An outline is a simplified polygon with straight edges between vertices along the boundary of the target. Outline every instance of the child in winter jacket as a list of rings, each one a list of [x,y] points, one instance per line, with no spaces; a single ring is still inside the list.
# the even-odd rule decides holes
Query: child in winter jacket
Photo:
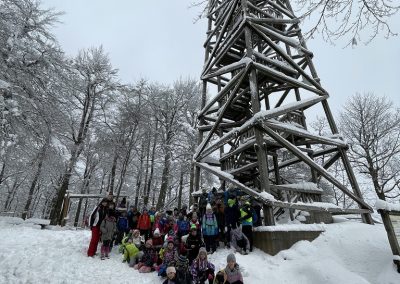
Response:
[[[133,230],[131,238],[133,243],[134,243],[139,250],[141,250],[143,247],[142,236],[141,238],[140,231],[136,229],[134,230]]]
[[[160,233],[160,231],[158,228],[153,232],[153,236],[152,241],[154,249],[158,251],[163,247],[164,242],[162,237]]]
[[[163,261],[158,270],[158,275],[164,277],[166,276],[166,271],[167,267],[176,265],[175,264],[175,262],[178,256],[177,250],[176,249],[174,245],[174,241],[171,237],[170,239],[169,237],[167,246],[163,254]]]
[[[207,251],[212,253],[216,251],[216,240],[218,233],[218,226],[216,217],[212,210],[211,204],[207,204],[206,209],[206,213],[203,217],[202,222],[202,229],[204,240],[206,245],[206,249]]]
[[[181,284],[192,284],[192,275],[190,274],[189,267],[189,260],[188,260],[185,252],[181,254],[180,254],[177,259],[175,264],[176,272],[176,277],[177,281]]]
[[[146,241],[144,251],[143,249],[143,254],[138,264],[134,266],[134,268],[139,270],[140,273],[148,273],[152,271],[154,271],[156,262],[157,260],[157,255],[153,247],[151,238],[150,239]]]
[[[206,250],[203,246],[199,251],[198,257],[194,260],[191,266],[191,271],[193,278],[194,282],[197,284],[205,284],[208,279],[209,284],[213,283],[215,267],[212,263],[208,261],[207,256],[207,252]]]
[[[132,267],[133,267],[136,263],[140,256],[140,251],[132,241],[132,239],[129,239],[126,244],[125,247],[123,259],[123,262],[127,262],[131,268]]]
[[[127,213],[122,211],[121,216],[118,217],[117,222],[117,237],[115,243],[117,245],[121,243],[125,233],[126,235],[129,231],[129,225],[127,215]]]
[[[106,218],[103,221],[100,227],[101,235],[102,246],[101,247],[101,260],[105,259],[105,257],[109,258],[110,248],[112,239],[116,230],[116,222],[115,217],[107,215],[106,214]]]
[[[247,237],[242,232],[240,228],[241,227],[234,229],[231,232],[231,246],[238,252],[242,254],[247,254],[250,249],[250,243]]]
[[[166,269],[166,273],[167,279],[162,283],[165,284],[181,284],[177,279],[176,271],[175,267],[171,266]]]
[[[236,258],[234,254],[232,253],[227,256],[227,265],[225,269],[224,270],[224,279],[226,284],[243,284],[243,278],[239,268],[239,266],[236,262]]]
[[[198,235],[196,225],[193,224],[191,227],[190,233],[186,241],[186,249],[188,254],[189,264],[191,265],[194,259],[197,257],[200,247],[204,245],[200,235]]]
[[[196,226],[198,235],[201,236],[201,226],[199,221],[198,220],[198,216],[196,212],[192,212],[194,213],[191,216],[191,218],[189,222],[189,224],[191,229],[194,224]]]
[[[183,214],[184,213],[180,212],[179,215],[177,222],[178,231],[177,234],[178,239],[181,240],[182,236],[187,235],[189,232],[189,222]]]
[[[138,219],[138,223],[137,227],[140,231],[141,235],[144,236],[146,242],[149,239],[151,227],[151,223],[150,216],[146,208],[145,209],[144,207],[143,212],[139,217]]]

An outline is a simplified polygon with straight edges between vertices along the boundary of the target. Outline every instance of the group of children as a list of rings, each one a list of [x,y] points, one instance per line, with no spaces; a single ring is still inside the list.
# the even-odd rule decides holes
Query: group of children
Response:
[[[216,190],[211,191],[210,194],[203,193],[198,204],[194,204],[188,212],[186,205],[180,209],[168,210],[164,212],[155,212],[155,207],[148,210],[145,207],[141,213],[134,206],[126,211],[126,199],[123,200],[116,210],[112,197],[104,199],[94,210],[89,219],[92,235],[88,251],[88,256],[94,256],[97,248],[97,242],[101,239],[101,259],[108,258],[112,245],[119,245],[119,249],[123,256],[123,261],[141,273],[157,271],[159,276],[167,277],[164,283],[170,284],[187,283],[214,283],[239,284],[244,282],[234,255],[228,254],[226,268],[215,274],[215,267],[208,259],[207,255],[215,252],[220,242],[240,253],[246,254],[252,250],[252,227],[256,225],[257,213],[250,205],[249,200],[243,200],[239,209],[240,196],[232,193],[231,188],[226,196],[217,194]],[[206,204],[202,198],[206,198]]]

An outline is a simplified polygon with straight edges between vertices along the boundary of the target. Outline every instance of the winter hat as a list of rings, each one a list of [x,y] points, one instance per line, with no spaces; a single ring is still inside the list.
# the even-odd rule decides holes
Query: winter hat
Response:
[[[228,199],[228,206],[231,207],[235,204],[235,200],[233,199]]]
[[[205,247],[201,247],[199,250],[198,257],[199,257],[201,253],[204,253],[207,258],[207,251]]]
[[[227,257],[227,262],[232,262],[230,261],[236,262],[236,258],[234,254],[232,253],[230,253]]]
[[[196,230],[197,232],[197,226],[194,224],[193,223],[190,227],[190,230]]]
[[[176,271],[175,267],[171,266],[167,268],[166,272],[167,274],[171,273],[175,273],[176,275]]]
[[[212,210],[211,204],[209,202],[206,206],[206,210]]]
[[[146,241],[146,245],[151,247],[153,244],[152,240],[150,239]]]
[[[171,236],[170,235],[167,239],[167,243],[174,243],[174,238]]]
[[[159,236],[160,235],[160,231],[159,228],[156,228],[154,231],[154,235],[158,235]]]

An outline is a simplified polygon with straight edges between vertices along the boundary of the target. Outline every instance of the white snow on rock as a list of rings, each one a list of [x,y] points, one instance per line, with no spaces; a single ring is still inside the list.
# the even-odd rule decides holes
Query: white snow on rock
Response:
[[[312,242],[300,241],[291,248],[273,256],[264,253],[258,249],[246,256],[236,253],[236,258],[242,270],[245,284],[285,283],[308,284],[364,284],[368,283],[385,284],[399,284],[399,276],[393,264],[393,258],[383,225],[374,226],[351,222],[324,225],[326,231],[318,238]],[[86,253],[90,238],[90,231],[84,230],[43,230],[23,224],[15,225],[8,219],[0,218],[0,283],[107,283],[163,283],[156,273],[141,274],[121,262],[122,258],[113,248],[110,260],[101,260],[97,257],[93,258],[87,258]],[[232,250],[220,249],[208,258],[215,264],[217,270],[226,266],[226,257]]]
[[[400,203],[396,204],[390,203],[380,199],[377,199],[376,203],[375,204],[375,208],[378,210],[395,211],[400,211]]]

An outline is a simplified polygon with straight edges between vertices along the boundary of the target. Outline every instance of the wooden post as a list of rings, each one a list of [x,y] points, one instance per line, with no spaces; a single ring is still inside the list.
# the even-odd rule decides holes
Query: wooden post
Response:
[[[263,135],[259,128],[255,127],[254,132],[256,143],[255,149],[256,151],[258,163],[258,168],[260,176],[261,191],[266,191],[264,192],[270,193],[270,187],[268,174],[267,151],[267,147],[264,142]],[[253,114],[260,112],[261,108],[260,102],[259,93],[257,82],[257,76],[256,71],[253,66],[249,73],[249,77],[251,98]],[[252,33],[249,27],[245,27],[245,38],[247,54],[247,57],[251,59],[253,56],[253,52]],[[268,206],[263,206],[264,215],[264,219],[265,225],[275,225],[272,207]],[[248,14],[247,9],[247,0],[242,0],[243,13],[246,15]]]
[[[60,225],[63,226],[67,225],[66,224],[66,219],[68,214],[70,203],[69,193],[68,193],[66,194],[65,194],[62,208],[61,215],[61,221]]]
[[[393,255],[398,258],[393,260],[397,267],[398,272],[400,273],[400,260],[398,259],[400,256],[400,246],[394,230],[392,222],[390,218],[390,214],[388,211],[384,210],[378,210],[378,213],[380,213],[385,229],[386,230],[389,242]],[[400,212],[397,214],[400,215]]]

